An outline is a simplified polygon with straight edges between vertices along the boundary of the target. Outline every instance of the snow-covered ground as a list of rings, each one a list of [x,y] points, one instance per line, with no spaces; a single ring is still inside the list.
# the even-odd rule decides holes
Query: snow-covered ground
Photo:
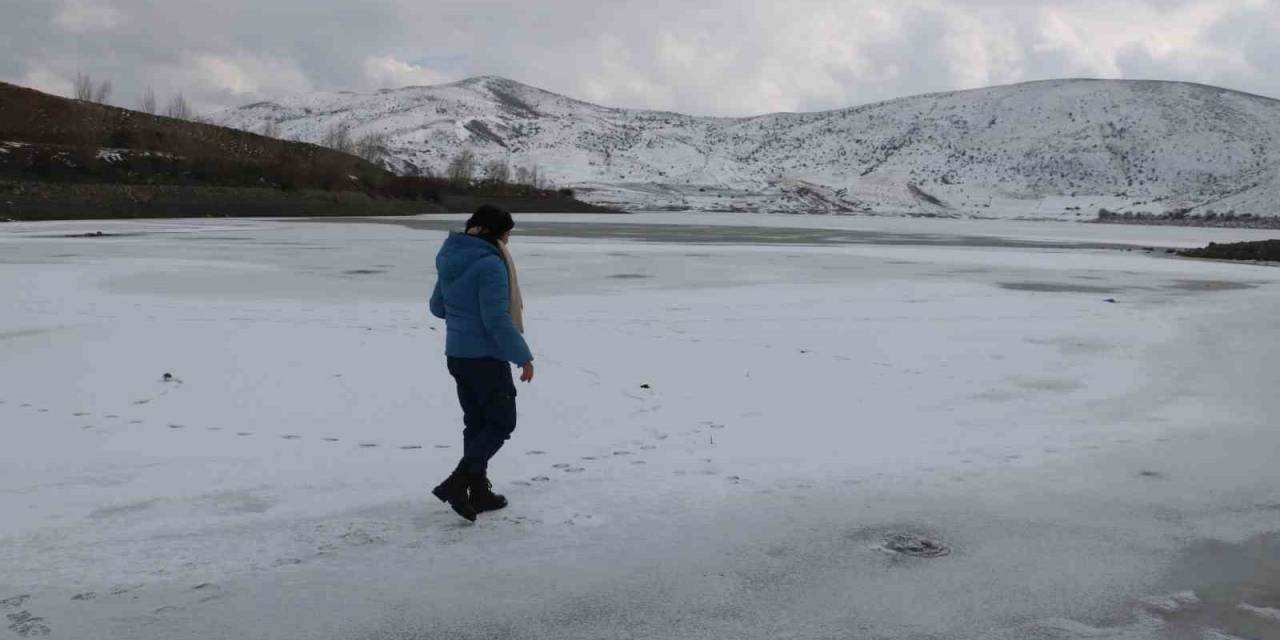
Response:
[[[0,230],[0,607],[8,633],[67,638],[1051,638],[1280,637],[1280,482],[1277,380],[1280,269],[1088,247],[1114,243],[1162,247],[1280,235],[1260,231],[839,218],[651,215],[521,219],[528,225],[573,220],[563,236],[517,237],[539,379],[520,389],[521,424],[492,467],[495,483],[513,505],[470,526],[427,494],[460,455],[459,414],[441,354],[444,327],[425,310],[440,232],[405,226],[428,219],[356,223],[285,221],[162,221],[5,224]],[[892,554],[879,545],[895,532],[929,536],[949,546],[951,554],[927,560]],[[687,225],[687,239],[652,243],[615,231],[617,225]],[[778,228],[832,229],[828,242],[798,241]],[[63,238],[99,229],[115,236]]]

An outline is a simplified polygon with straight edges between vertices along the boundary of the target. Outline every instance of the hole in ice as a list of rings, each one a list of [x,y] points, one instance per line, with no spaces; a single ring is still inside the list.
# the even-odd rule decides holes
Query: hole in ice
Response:
[[[941,542],[918,534],[896,533],[886,537],[883,545],[885,549],[899,554],[925,558],[933,558],[942,557],[950,554],[950,548]]]

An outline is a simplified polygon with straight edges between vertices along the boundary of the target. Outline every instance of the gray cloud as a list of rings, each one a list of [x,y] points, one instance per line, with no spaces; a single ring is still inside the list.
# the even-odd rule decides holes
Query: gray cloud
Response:
[[[1280,5],[1272,0],[745,0],[546,1],[454,0],[222,0],[212,3],[177,0],[0,0],[0,79],[66,94],[78,69],[115,83],[115,102],[128,106],[150,85],[164,98],[182,90],[201,110],[214,110],[299,91],[376,88],[441,82],[481,74],[501,75],[580,98],[612,105],[723,115],[835,108],[906,95],[1055,77],[1180,78],[1280,97],[1280,75],[1269,72],[1280,60]]]

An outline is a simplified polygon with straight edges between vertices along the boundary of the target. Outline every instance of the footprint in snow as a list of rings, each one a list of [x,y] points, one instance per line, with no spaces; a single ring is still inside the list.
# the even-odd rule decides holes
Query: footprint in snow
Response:
[[[52,630],[47,625],[43,624],[44,618],[35,616],[28,611],[24,610],[16,613],[6,615],[6,617],[11,623],[8,628],[16,633],[19,637],[34,637],[49,636]]]
[[[32,597],[28,594],[24,594],[15,596],[0,600],[0,607],[11,608],[15,608],[20,607],[28,601]]]

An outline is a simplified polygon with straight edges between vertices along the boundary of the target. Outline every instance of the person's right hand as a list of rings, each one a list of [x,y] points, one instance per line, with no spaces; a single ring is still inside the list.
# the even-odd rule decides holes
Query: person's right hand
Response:
[[[521,382],[528,383],[532,382],[534,375],[534,367],[532,361],[523,365],[519,365],[522,371],[520,378]]]

